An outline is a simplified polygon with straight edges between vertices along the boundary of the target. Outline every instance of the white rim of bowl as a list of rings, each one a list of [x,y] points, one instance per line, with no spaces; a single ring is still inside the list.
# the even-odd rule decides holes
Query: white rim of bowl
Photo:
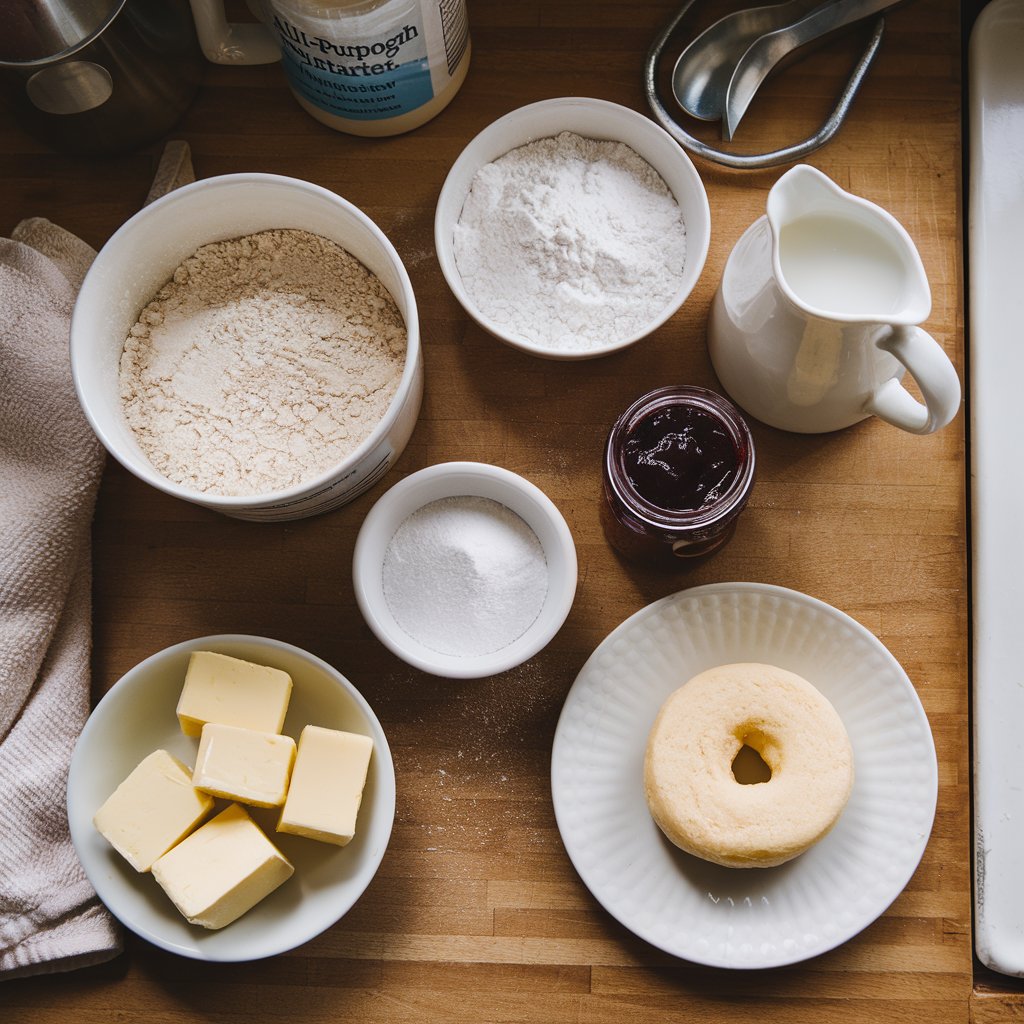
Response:
[[[696,255],[698,270],[692,285],[676,290],[683,293],[677,302],[674,295],[660,315],[639,331],[626,338],[607,345],[578,352],[553,349],[510,334],[481,312],[464,287],[455,259],[452,241],[441,222],[440,211],[443,199],[453,191],[455,179],[471,161],[467,153],[470,147],[500,133],[507,124],[521,121],[542,108],[588,109],[609,111],[632,121],[661,143],[668,143],[699,187],[697,191],[707,222],[710,227],[710,207],[703,181],[690,158],[661,126],[633,109],[613,102],[589,97],[557,97],[535,102],[510,111],[483,129],[468,142],[451,167],[442,186],[435,211],[434,230],[435,251],[444,277],[452,293],[469,314],[495,336],[510,346],[537,356],[566,361],[592,358],[610,354],[635,344],[663,326],[681,307],[696,285],[703,270],[710,244],[710,229],[696,254],[687,248],[687,261]],[[507,148],[500,156],[532,141],[552,136],[546,132]],[[642,154],[638,154],[643,159],[664,179],[663,173]]]
[[[393,262],[408,306],[408,315],[404,317],[407,337],[405,363],[396,393],[384,414],[369,435],[344,460],[316,476],[283,490],[249,495],[217,495],[191,489],[175,483],[157,472],[145,459],[129,464],[95,418],[88,395],[82,388],[78,366],[82,357],[74,342],[77,305],[72,314],[70,334],[70,357],[73,382],[81,408],[90,426],[109,454],[130,472],[152,486],[174,497],[211,508],[248,510],[252,507],[304,497],[336,481],[340,465],[355,465],[386,436],[401,412],[400,397],[413,383],[421,356],[418,314],[415,296],[407,270],[395,247],[377,224],[361,209],[331,190],[307,181],[289,176],[258,172],[243,172],[206,178],[177,188],[135,213],[110,238],[100,250],[83,280],[79,296],[90,287],[90,277],[100,276],[105,248],[135,230],[156,210],[184,201],[195,191],[239,184],[271,184],[288,186],[320,196],[345,209],[366,227]]]
[[[545,648],[562,627],[572,607],[578,582],[578,561],[572,534],[559,509],[539,487],[512,471],[486,463],[450,462],[433,465],[410,475],[394,485],[379,499],[366,516],[357,537],[353,557],[353,582],[357,603],[370,629],[391,652],[413,667],[434,675],[455,679],[473,679],[496,675],[522,664]],[[408,505],[395,526],[424,505],[444,497],[473,496],[478,492],[459,485],[482,480],[497,483],[501,489],[527,498],[553,529],[557,546],[566,561],[566,572],[557,576],[549,573],[549,590],[544,605],[554,608],[549,623],[544,629],[536,628],[536,621],[517,641],[490,655],[464,657],[431,652],[429,656],[418,654],[425,647],[409,637],[416,650],[411,649],[402,641],[406,634],[389,630],[376,610],[384,597],[372,596],[366,581],[372,575],[381,576],[384,553],[394,531],[390,531],[381,545],[373,536],[378,524],[406,505],[412,495],[438,481],[448,481],[451,485],[444,492]],[[537,531],[530,519],[513,509],[533,530]]]

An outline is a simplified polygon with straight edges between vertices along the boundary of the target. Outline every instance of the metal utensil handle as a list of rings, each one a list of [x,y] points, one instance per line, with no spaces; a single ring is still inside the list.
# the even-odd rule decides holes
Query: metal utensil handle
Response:
[[[686,0],[681,8],[654,40],[645,58],[643,74],[645,94],[653,115],[662,127],[686,150],[696,155],[720,164],[737,169],[761,169],[798,161],[824,145],[834,136],[843,123],[855,96],[880,47],[884,30],[884,18],[878,19],[867,47],[855,67],[833,111],[815,134],[797,144],[763,154],[749,154],[729,153],[708,145],[690,135],[674,119],[662,102],[656,86],[657,68],[670,38],[696,0]]]
[[[891,7],[901,0],[834,0],[815,9],[793,24],[766,34],[752,44],[741,58],[734,69],[727,87],[724,115],[724,138],[731,140],[740,121],[761,84],[778,64],[791,53],[815,40]]]
[[[836,0],[836,2],[821,5],[791,25],[779,31],[779,35],[789,34],[799,47],[839,28],[853,24],[870,16],[884,11],[902,1],[900,0]]]

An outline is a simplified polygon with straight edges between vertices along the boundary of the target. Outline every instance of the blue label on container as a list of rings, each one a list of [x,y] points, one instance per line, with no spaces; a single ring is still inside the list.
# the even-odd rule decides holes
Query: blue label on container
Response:
[[[420,28],[411,23],[398,27],[385,38],[352,42],[325,39],[296,26],[277,15],[273,23],[280,36],[284,68],[293,89],[310,103],[335,116],[355,120],[378,120],[401,115],[416,109],[432,99],[434,95],[425,43]]]

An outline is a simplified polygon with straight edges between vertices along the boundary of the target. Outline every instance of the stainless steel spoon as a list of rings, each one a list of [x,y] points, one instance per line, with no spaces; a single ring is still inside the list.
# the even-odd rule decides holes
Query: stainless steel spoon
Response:
[[[876,18],[867,46],[852,70],[831,112],[823,123],[814,133],[803,140],[768,152],[752,153],[728,152],[697,139],[684,129],[665,106],[658,87],[658,71],[670,42],[697,0],[682,0],[681,5],[655,37],[646,54],[643,65],[643,87],[652,115],[662,128],[688,152],[731,168],[751,170],[774,167],[803,160],[829,142],[841,128],[864,81],[880,49],[883,40],[885,21],[883,17]]]
[[[793,24],[762,35],[752,43],[736,64],[727,86],[724,99],[723,138],[728,141],[732,139],[738,125],[760,85],[780,61],[795,50],[825,35],[894,6],[904,0],[833,0],[818,7]]]
[[[672,90],[677,102],[684,111],[697,119],[710,121],[719,120],[724,116],[726,91],[731,77],[739,61],[755,41],[763,35],[788,26],[821,4],[821,0],[788,0],[788,2],[736,11],[720,19],[703,31],[688,44],[676,61],[672,74]]]

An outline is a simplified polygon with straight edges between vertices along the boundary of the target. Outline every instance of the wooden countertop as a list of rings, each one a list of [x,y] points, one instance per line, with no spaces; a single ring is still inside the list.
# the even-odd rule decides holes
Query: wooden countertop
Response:
[[[713,242],[701,283],[681,312],[646,341],[619,355],[576,364],[543,362],[500,345],[467,320],[442,279],[432,248],[432,212],[445,174],[467,140],[498,116],[529,101],[566,94],[595,96],[645,111],[640,72],[647,45],[674,8],[671,3],[470,2],[473,62],[462,92],[441,116],[405,137],[371,141],[334,133],[305,115],[292,101],[277,67],[207,68],[201,93],[171,136],[189,141],[198,177],[251,169],[303,177],[334,190],[364,209],[389,234],[410,271],[420,308],[426,367],[426,400],[413,439],[390,477],[354,503],[325,517],[271,526],[233,521],[169,498],[108,462],[95,521],[95,689],[97,697],[144,656],[183,639],[222,631],[263,634],[297,644],[335,664],[361,689],[381,719],[395,755],[399,796],[392,842],[374,883],[337,926],[290,954],[255,964],[205,965],[164,953],[129,935],[125,955],[103,967],[0,987],[4,1022],[185,1020],[536,1021],[951,1021],[1003,1019],[1019,1005],[1006,993],[974,990],[972,965],[964,414],[937,435],[914,437],[873,419],[831,436],[797,436],[754,424],[760,479],[734,541],[703,566],[671,575],[636,569],[611,554],[599,525],[599,461],[606,430],[619,411],[644,390],[675,381],[716,387],[703,339],[709,305],[732,244],[758,215],[780,170],[742,174],[697,161],[712,208]],[[576,673],[604,635],[646,603],[692,585],[729,580],[761,581],[805,591],[858,619],[891,650],[916,686],[933,729],[939,764],[938,810],[930,843],[910,885],[878,921],[834,952],[788,969],[746,973],[704,969],[663,955],[619,926],[589,895],[563,851],[550,803],[549,758],[557,716]],[[492,462],[528,476],[557,503],[575,535],[580,567],[578,597],[565,627],[546,650],[521,668],[488,680],[457,683],[424,676],[388,654],[364,625],[354,600],[349,569],[355,535],[366,512],[391,483],[424,466],[454,458]],[[880,57],[839,136],[809,160],[848,189],[889,209],[915,237],[931,281],[934,308],[926,325],[963,371],[960,11],[952,0],[906,5],[891,13]],[[0,119],[0,232],[30,214],[49,217],[98,247],[144,200],[162,146],[104,159],[57,155]],[[770,149],[803,136],[824,117],[862,37],[833,41],[769,85],[739,132],[738,146]]]

